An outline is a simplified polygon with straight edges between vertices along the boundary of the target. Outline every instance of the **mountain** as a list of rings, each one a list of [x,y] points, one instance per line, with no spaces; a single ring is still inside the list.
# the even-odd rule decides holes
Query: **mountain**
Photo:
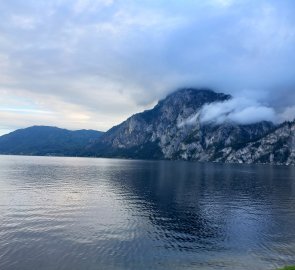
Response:
[[[0,153],[5,154],[50,155],[112,157],[150,159],[171,159],[234,163],[265,163],[295,165],[295,121],[283,123],[279,125],[264,121],[253,124],[243,125],[228,121],[220,124],[209,122],[205,123],[200,120],[200,113],[204,105],[230,100],[232,96],[221,93],[217,93],[208,89],[202,89],[184,88],[169,95],[164,99],[159,101],[154,108],[131,116],[125,121],[104,133],[90,130],[71,131],[52,127],[37,126],[19,130],[0,137]]]
[[[244,146],[248,143],[259,139],[275,128],[271,122],[264,122],[248,125],[240,125],[233,123],[226,123],[218,125],[212,123],[206,124],[201,124],[198,114],[204,105],[216,102],[222,102],[231,99],[231,96],[220,93],[216,93],[211,90],[186,88],[173,93],[162,100],[152,109],[134,115],[119,125],[114,127],[101,136],[97,141],[87,147],[86,154],[99,156],[152,159],[179,159],[203,161],[218,161],[225,158],[223,150],[229,148],[236,149]]]
[[[246,163],[267,163],[278,164],[295,165],[295,121],[291,122],[286,122],[282,124],[277,127],[271,132],[265,136],[256,141],[247,143],[244,147],[240,147],[239,149],[228,148],[224,148],[223,151],[226,154],[219,161],[225,162]]]
[[[99,138],[104,133],[99,131],[89,130],[82,130],[72,131],[55,127],[45,126],[34,126],[24,129],[20,129],[0,137],[0,154],[12,154],[35,155],[47,155],[68,156],[79,155],[82,150],[89,144]]]
[[[153,109],[145,111],[141,113],[135,114],[119,125],[112,128],[108,131],[94,144],[88,147],[88,154],[112,157],[141,158],[148,158],[152,159],[159,158],[172,158],[172,148],[177,148],[181,142],[186,136],[191,128],[189,125],[179,129],[178,126],[183,120],[196,113],[204,104],[219,101],[224,101],[231,98],[229,95],[221,94],[205,89],[197,90],[189,88],[190,89],[182,89],[171,94],[157,104]]]

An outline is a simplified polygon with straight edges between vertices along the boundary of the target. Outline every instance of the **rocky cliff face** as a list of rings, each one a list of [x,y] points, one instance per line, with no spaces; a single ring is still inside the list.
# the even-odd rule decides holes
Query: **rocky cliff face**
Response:
[[[183,89],[170,95],[166,98],[158,103],[154,108],[132,116],[121,124],[112,128],[95,144],[89,147],[89,151],[100,155],[145,158],[172,158],[175,152],[177,152],[182,142],[198,125],[197,120],[195,125],[186,125],[182,122],[198,112],[204,104],[220,101],[225,101],[231,97],[228,95],[216,93],[210,90],[203,89],[199,90],[191,89]]]
[[[257,124],[245,125],[239,125],[232,123],[225,123],[221,125],[210,124],[202,125],[189,134],[181,144],[179,150],[175,153],[174,157],[178,159],[185,159],[203,161],[217,161],[224,162],[226,157],[227,152],[225,150],[231,149],[233,151],[242,148],[248,143],[256,140],[264,136],[273,129],[273,124],[268,122],[262,122]]]
[[[224,156],[218,161],[230,162],[247,163],[269,163],[278,164],[295,165],[295,121],[291,122],[286,122],[277,127],[276,129],[260,139],[250,143],[248,143],[243,147],[236,149],[230,147],[223,149]]]
[[[96,143],[89,146],[87,152],[92,155],[114,157],[139,158],[152,159],[156,158],[222,162],[257,163],[294,164],[295,156],[294,151],[294,123],[287,123],[277,126],[269,122],[263,122],[247,125],[240,125],[233,123],[216,124],[212,123],[202,123],[198,114],[203,106],[208,103],[225,101],[232,98],[228,95],[214,92],[210,90],[183,89],[170,95],[165,99],[160,101],[153,109],[134,115],[121,124],[111,129],[102,136]]]

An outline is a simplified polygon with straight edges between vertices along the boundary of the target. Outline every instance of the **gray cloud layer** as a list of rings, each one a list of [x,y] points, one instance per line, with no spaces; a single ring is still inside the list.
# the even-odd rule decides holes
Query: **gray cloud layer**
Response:
[[[0,2],[1,21],[0,26],[0,129],[9,130],[33,124],[45,124],[56,125],[72,128],[92,128],[105,130],[135,112],[149,107],[172,90],[183,86],[208,87],[263,104],[267,107],[272,106],[280,115],[281,119],[293,119],[295,111],[294,107],[295,93],[294,87],[295,69],[292,65],[295,61],[295,3],[291,0],[280,1],[272,0],[247,0],[241,1],[221,0],[195,1],[117,0],[39,0],[11,0]]]

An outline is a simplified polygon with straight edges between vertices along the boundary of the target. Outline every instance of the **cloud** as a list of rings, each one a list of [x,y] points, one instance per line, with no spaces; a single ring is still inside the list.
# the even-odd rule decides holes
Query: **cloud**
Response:
[[[75,14],[87,13],[96,11],[96,10],[113,4],[113,0],[98,0],[94,1],[88,0],[78,0],[73,2],[73,10]]]
[[[127,116],[150,107],[157,101],[175,89],[182,87],[207,87],[236,96],[241,96],[270,105],[280,113],[284,108],[294,106],[295,94],[295,70],[292,65],[295,60],[295,32],[294,1],[256,0],[234,1],[230,0],[188,1],[173,0],[168,2],[163,0],[124,1],[120,0],[101,0],[97,1],[81,0],[53,0],[49,1],[21,0],[0,1],[0,88],[1,94],[0,107],[7,108],[13,106],[12,99],[27,101],[29,109],[37,109],[54,112],[55,117],[48,119],[43,115],[40,120],[53,125],[57,123],[67,128],[79,128],[76,122],[65,117],[59,117],[64,113],[70,116],[73,107],[79,115],[91,115],[89,119],[84,118],[83,127],[95,128],[105,130],[123,120]],[[9,117],[2,120],[0,129],[17,127]],[[35,123],[35,118],[27,115],[19,115],[25,124]],[[263,111],[258,112],[269,120],[271,114],[262,105]],[[242,113],[255,114],[250,109]],[[250,94],[244,89],[253,89]],[[244,118],[240,111],[239,119]]]
[[[0,91],[0,94],[5,102],[5,107],[0,103],[0,126],[2,130],[11,131],[20,128],[22,128],[33,125],[50,125],[72,129],[86,129],[107,130],[110,125],[115,125],[114,117],[120,112],[123,119],[125,119],[129,116],[129,112],[124,105],[128,104],[129,100],[123,96],[115,95],[106,93],[101,97],[101,101],[95,103],[100,105],[100,108],[88,107],[89,106],[80,105],[75,102],[71,103],[60,100],[60,99],[46,93],[33,93],[27,92],[22,89],[18,89],[13,95],[8,91]],[[116,108],[109,108],[108,105],[111,101],[115,98]],[[96,117],[99,111],[103,117]],[[132,108],[133,104],[129,102],[129,109]],[[17,93],[18,98],[15,98],[15,93]]]
[[[219,124],[226,122],[232,122],[245,125],[246,124],[251,124],[256,123],[262,121],[267,121],[276,122],[277,120],[276,114],[273,108],[268,107],[261,104],[256,101],[244,98],[234,98],[227,101],[208,104],[203,106],[199,114],[200,122],[204,123],[213,122]]]
[[[18,28],[20,28],[26,30],[31,30],[35,28],[37,23],[34,17],[20,16],[14,16],[16,15],[12,16],[12,25],[13,25]]]
[[[216,102],[208,104],[203,105],[201,109],[197,113],[192,115],[183,121],[177,124],[179,128],[185,125],[194,125],[198,122],[205,124],[211,123],[215,124],[230,123],[234,123],[242,125],[253,124],[262,121],[268,121],[276,123],[280,121],[285,121],[286,119],[276,113],[274,109],[268,106],[266,106],[254,100],[246,98],[238,97],[234,97],[229,100],[221,102]],[[294,108],[293,108],[284,115],[286,117],[290,115],[295,112]]]
[[[279,121],[281,122],[288,121],[293,121],[295,118],[295,106],[291,106],[286,108],[280,113],[278,117],[279,117]]]

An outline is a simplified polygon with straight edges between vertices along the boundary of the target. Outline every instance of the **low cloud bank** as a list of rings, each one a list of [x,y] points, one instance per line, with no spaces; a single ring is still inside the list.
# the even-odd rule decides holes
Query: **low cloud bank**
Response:
[[[190,117],[177,126],[192,125],[198,121],[201,123],[208,123],[221,124],[226,122],[239,124],[244,125],[257,123],[263,121],[269,121],[275,123],[280,123],[286,121],[293,121],[295,117],[295,106],[285,108],[283,111],[279,112],[273,108],[265,105],[257,101],[246,98],[238,97],[222,102],[217,102],[209,104],[204,105],[199,112],[194,115]]]
[[[262,121],[266,121],[277,122],[277,118],[275,110],[272,108],[259,103],[259,102],[250,99],[242,98],[234,98],[224,102],[213,103],[203,106],[199,114],[199,118],[201,123],[205,123],[212,122],[218,124],[226,122],[234,122],[240,124],[251,124],[256,123]]]

